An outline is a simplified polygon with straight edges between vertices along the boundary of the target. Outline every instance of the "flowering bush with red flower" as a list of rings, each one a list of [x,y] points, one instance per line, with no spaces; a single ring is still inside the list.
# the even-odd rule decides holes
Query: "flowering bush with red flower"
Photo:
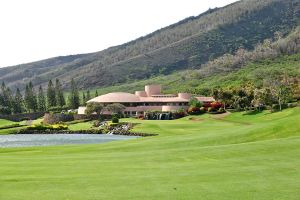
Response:
[[[172,113],[173,117],[173,119],[177,119],[182,118],[186,116],[186,112],[184,111],[177,111]]]
[[[220,102],[216,101],[217,102],[212,102],[210,105],[210,107],[214,110],[218,110],[224,106],[224,104]]]
[[[203,102],[203,107],[207,108],[205,109],[208,110],[206,109],[210,107],[211,107],[211,103],[209,102],[205,102],[204,104]]]
[[[188,114],[193,115],[197,115],[201,114],[200,108],[196,107],[190,107],[188,110]]]
[[[143,120],[144,120],[144,115],[140,115],[139,114],[138,119]]]

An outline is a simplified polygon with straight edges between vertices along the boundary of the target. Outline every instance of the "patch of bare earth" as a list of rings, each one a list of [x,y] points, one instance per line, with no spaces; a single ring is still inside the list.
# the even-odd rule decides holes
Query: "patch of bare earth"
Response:
[[[211,118],[217,120],[223,121],[225,122],[236,123],[244,125],[251,125],[251,123],[245,122],[235,121],[226,119],[224,118],[232,113],[229,112],[228,112],[221,114],[217,114],[210,117]]]
[[[189,118],[189,120],[194,121],[203,121],[205,119],[195,118],[197,117],[193,117]]]
[[[224,112],[226,113],[212,115],[211,118],[216,119],[222,119],[231,114],[230,112]]]

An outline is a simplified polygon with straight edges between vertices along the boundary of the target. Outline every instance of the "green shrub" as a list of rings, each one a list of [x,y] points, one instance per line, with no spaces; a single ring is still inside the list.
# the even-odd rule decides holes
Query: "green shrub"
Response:
[[[119,118],[115,116],[113,116],[112,119],[112,123],[119,123]]]
[[[22,121],[27,121],[31,119],[28,117],[23,117],[19,120]]]
[[[212,112],[213,110],[212,106],[211,108],[210,106],[207,110],[208,112]]]
[[[223,113],[224,111],[224,107],[223,109],[222,107],[218,109],[218,111],[219,113]]]
[[[40,124],[36,124],[32,125],[26,128],[29,130],[46,130],[47,128],[47,126]]]
[[[51,107],[46,110],[49,112],[59,113],[65,110],[68,110],[69,108],[70,107],[66,106],[61,107],[57,106],[55,107]]]
[[[272,110],[280,110],[280,108],[279,104],[273,104],[272,106]],[[288,108],[288,104],[283,104],[282,103],[281,108],[284,109]]]
[[[206,112],[206,108],[205,107],[201,107],[200,110],[201,113],[205,113]]]
[[[293,103],[289,103],[287,104],[288,108],[293,108],[298,106],[299,105],[295,102]]]
[[[32,125],[26,128],[29,130],[67,130],[68,128],[68,126],[64,124],[60,124],[48,125],[39,124],[36,124]]]
[[[11,114],[11,109],[9,107],[1,106],[0,104],[0,114],[8,115]]]
[[[197,115],[201,114],[200,108],[192,106],[190,106],[190,108],[188,110],[188,114],[191,115]]]
[[[189,102],[189,106],[191,107],[195,107],[198,108],[202,107],[203,103],[202,105],[202,102],[201,102],[194,97],[192,97]]]
[[[68,128],[68,126],[64,124],[53,124],[55,125],[51,125],[52,130],[67,130]]]

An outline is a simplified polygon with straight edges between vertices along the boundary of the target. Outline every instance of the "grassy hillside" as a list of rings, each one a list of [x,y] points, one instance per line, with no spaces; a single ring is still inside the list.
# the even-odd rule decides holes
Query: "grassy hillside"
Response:
[[[163,86],[164,92],[168,93],[185,92],[183,91],[194,92],[199,92],[211,89],[215,87],[220,87],[224,88],[241,86],[249,82],[253,83],[257,86],[261,86],[266,79],[280,77],[284,75],[287,75],[291,77],[300,77],[300,54],[294,54],[296,55],[282,56],[273,60],[268,59],[259,61],[259,62],[250,63],[242,68],[227,72],[218,73],[207,77],[202,78],[198,70],[192,70],[174,73],[170,75],[156,77],[141,81],[137,81],[132,83],[128,83],[117,86],[97,88],[98,93],[102,94],[114,91],[132,92],[144,89],[144,85],[151,84],[162,84]],[[96,89],[91,91],[92,95],[93,95]]]
[[[209,114],[191,119],[187,118],[174,121],[142,121],[129,119],[124,120],[141,123],[134,130],[144,132],[159,133],[159,136],[95,145],[18,148],[0,149],[0,174],[0,199],[73,199],[202,199],[206,200],[211,199],[229,200],[236,199],[250,200],[255,199],[259,200],[280,199],[298,200],[300,196],[300,171],[298,167],[300,163],[300,123],[300,108],[295,108],[272,114],[266,112],[256,115],[243,115],[239,113],[235,113],[229,116],[215,118]]]
[[[256,0],[244,0],[222,8],[210,10],[196,17],[191,17],[168,27],[164,28],[146,36],[122,45],[110,48],[100,52],[84,55],[56,58],[47,60],[8,68],[0,69],[0,79],[7,82],[8,86],[17,87],[24,87],[24,82],[32,80],[35,85],[41,84],[45,85],[50,78],[60,78],[63,82],[64,86],[68,86],[71,77],[75,77],[82,88],[88,88],[98,86],[109,86],[135,80],[143,79],[162,74],[167,75],[175,71],[197,67],[206,62],[227,53],[232,53],[242,46],[246,49],[251,49],[259,42],[263,41],[264,39],[273,37],[276,31],[280,31],[284,35],[290,32],[299,23],[300,13],[300,3],[296,0],[268,0],[264,1]]]

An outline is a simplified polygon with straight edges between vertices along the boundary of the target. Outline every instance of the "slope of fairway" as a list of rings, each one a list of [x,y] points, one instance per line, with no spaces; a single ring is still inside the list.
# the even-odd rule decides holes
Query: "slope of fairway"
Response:
[[[0,135],[5,134],[10,134],[15,132],[19,129],[20,129],[19,127],[15,128],[10,128],[6,129],[7,126],[13,125],[17,123],[15,122],[3,119],[0,119]],[[5,126],[5,129],[2,128],[4,128]]]
[[[296,200],[300,199],[300,108],[295,108],[272,114],[266,112],[255,115],[244,115],[236,113],[224,117],[208,115],[171,121],[142,121],[130,119],[125,120],[140,123],[133,131],[159,133],[159,136],[142,138],[126,141],[94,145],[18,148],[0,149],[0,199],[28,199],[32,200],[49,199],[155,199],[224,199],[228,200],[239,199],[247,200],[258,199],[283,199]]]
[[[0,127],[10,125],[15,123],[16,122],[8,121],[10,120],[0,119]]]

